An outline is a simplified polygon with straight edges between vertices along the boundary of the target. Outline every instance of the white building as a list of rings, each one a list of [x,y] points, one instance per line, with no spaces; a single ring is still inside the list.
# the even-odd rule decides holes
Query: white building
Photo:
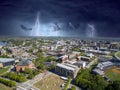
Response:
[[[86,62],[82,61],[80,61],[73,64],[77,66],[80,68],[85,68],[86,66]]]

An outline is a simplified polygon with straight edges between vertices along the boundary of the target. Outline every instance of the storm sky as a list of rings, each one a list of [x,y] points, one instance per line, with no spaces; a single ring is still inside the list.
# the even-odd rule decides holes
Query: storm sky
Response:
[[[120,37],[120,1],[118,0],[0,0],[0,35],[22,36],[35,36],[36,28],[35,30],[35,25],[38,14],[39,13],[40,28],[38,33],[40,33],[39,36],[43,35],[44,36],[48,36],[46,35],[53,36],[70,36],[89,37]]]

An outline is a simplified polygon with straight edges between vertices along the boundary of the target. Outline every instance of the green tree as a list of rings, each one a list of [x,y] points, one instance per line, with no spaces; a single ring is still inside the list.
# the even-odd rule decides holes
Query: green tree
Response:
[[[43,70],[46,68],[45,65],[44,65],[40,63],[37,68]]]
[[[105,89],[108,90],[120,90],[120,81],[113,81],[113,83],[108,85],[109,86]]]
[[[52,64],[49,68],[49,70],[54,70],[55,69],[55,65]]]
[[[5,78],[0,78],[0,83],[2,83],[6,85],[11,87],[16,86],[16,82],[9,80],[3,79]]]
[[[9,79],[14,80],[18,82],[22,82],[26,81],[26,76],[24,74],[20,74],[15,72],[10,72],[5,74],[1,77],[5,77]]]
[[[76,90],[76,88],[77,87],[73,86],[72,85],[71,90]]]
[[[73,51],[79,51],[79,49],[80,48],[77,47],[73,48]]]
[[[30,79],[34,78],[33,72],[32,74],[31,72],[28,76],[28,79]]]
[[[64,90],[67,90],[70,84],[72,79],[70,78],[68,78],[68,80],[65,85],[64,88]]]
[[[89,70],[87,69],[83,70],[83,69],[79,71],[77,76],[75,80],[77,85],[80,87],[85,88],[83,89],[96,90],[97,87],[97,90],[103,90],[107,87],[108,83],[105,81],[104,80],[102,77],[97,75],[91,74]]]
[[[24,68],[26,69],[23,71],[25,74],[29,74],[32,73],[32,69],[28,68]]]
[[[38,70],[33,70],[33,74],[34,76],[39,74],[41,72]]]
[[[49,56],[45,58],[45,61],[50,61],[48,62],[54,61],[56,60],[52,57],[54,56]]]

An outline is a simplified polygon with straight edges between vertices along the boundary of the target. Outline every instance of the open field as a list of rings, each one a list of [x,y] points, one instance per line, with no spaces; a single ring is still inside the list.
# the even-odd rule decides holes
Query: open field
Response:
[[[51,75],[43,79],[35,84],[33,85],[36,87],[40,89],[41,90],[61,90],[61,89],[60,85],[64,83],[64,81],[60,79],[60,77],[58,75],[52,74]]]
[[[106,76],[108,77],[112,80],[115,81],[116,80],[120,80],[120,71],[117,67],[115,68],[116,67],[112,68],[108,70],[107,69]]]
[[[0,84],[0,90],[11,90],[13,89],[2,84]]]

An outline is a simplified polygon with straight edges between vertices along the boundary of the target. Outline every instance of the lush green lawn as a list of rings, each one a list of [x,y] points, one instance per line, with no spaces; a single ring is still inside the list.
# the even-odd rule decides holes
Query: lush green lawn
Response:
[[[117,73],[111,70],[114,70],[112,69],[106,73],[106,76],[110,78],[111,80],[115,81],[116,80],[120,80],[120,74]]]
[[[40,89],[41,90],[61,90],[61,89],[60,85],[64,83],[64,81],[60,79],[61,78],[57,75],[53,74],[49,76],[48,77],[43,79],[35,84],[34,86]]]
[[[0,90],[11,90],[13,89],[2,84],[0,84]]]
[[[6,68],[1,68],[0,70],[0,74],[2,74],[6,72],[6,70],[7,72],[10,67],[4,67]]]

